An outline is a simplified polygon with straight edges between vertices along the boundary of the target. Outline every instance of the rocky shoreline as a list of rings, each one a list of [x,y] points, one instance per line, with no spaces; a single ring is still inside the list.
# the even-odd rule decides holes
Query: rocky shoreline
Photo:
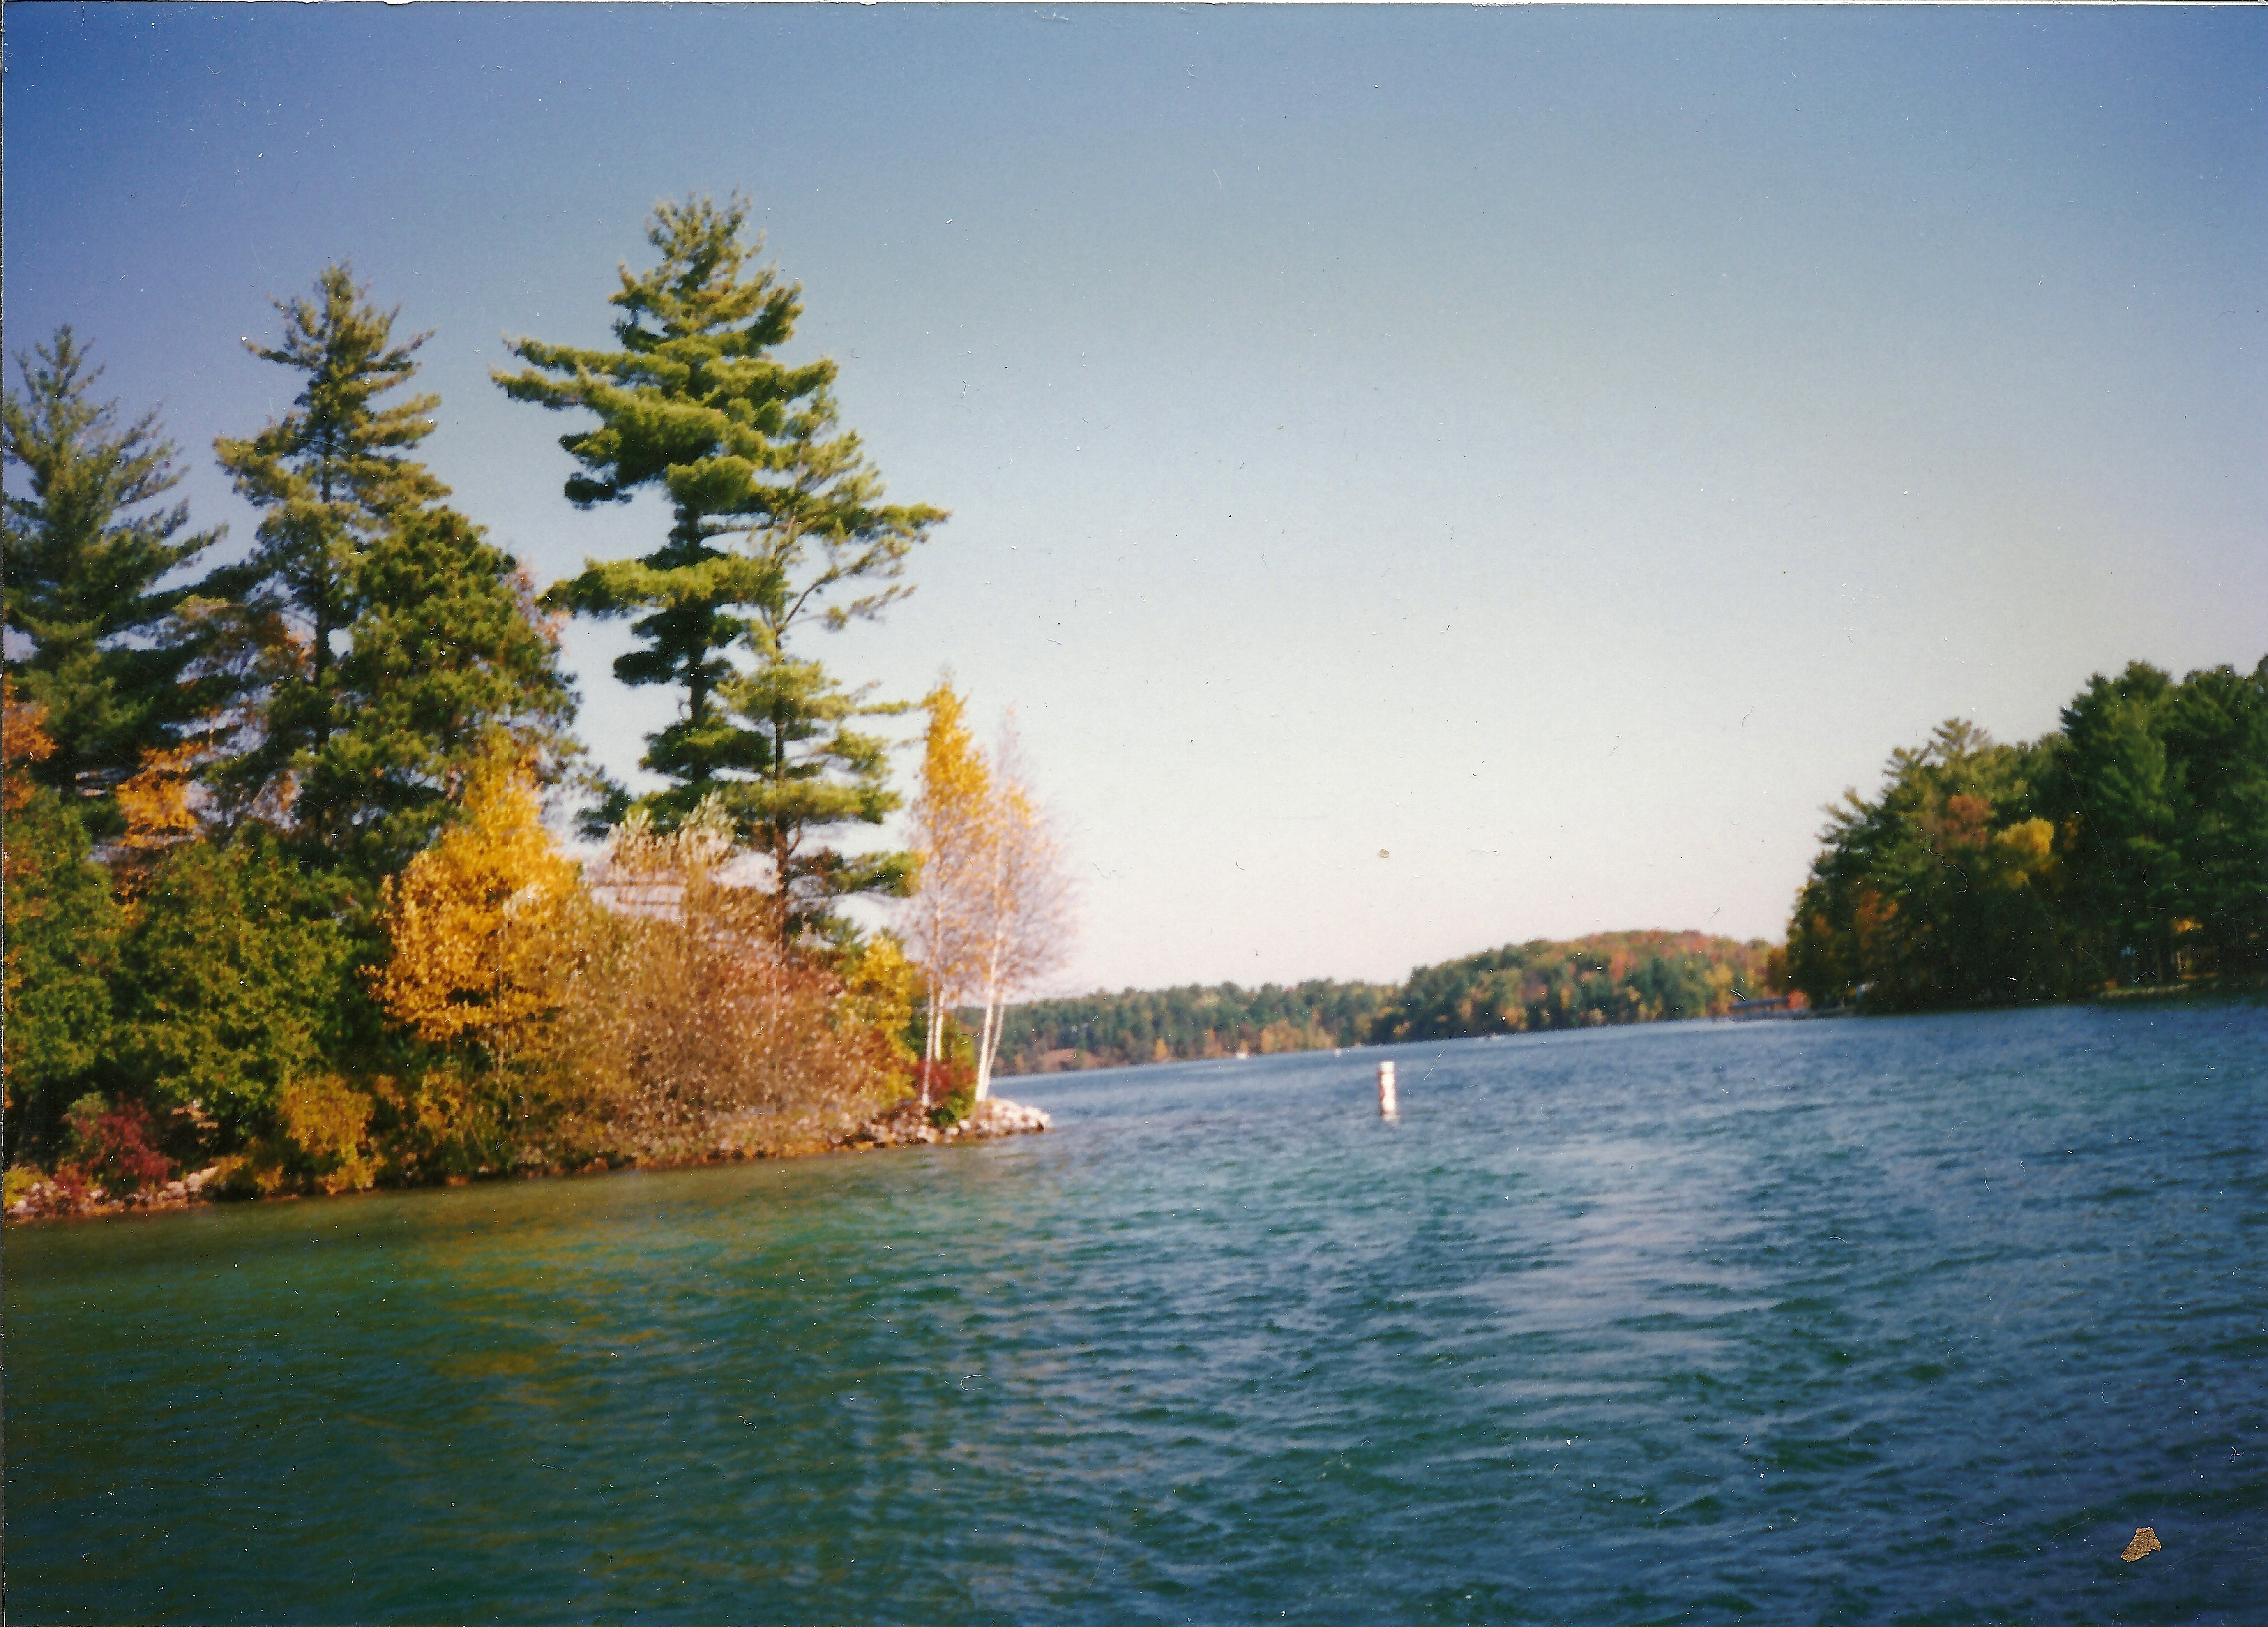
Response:
[[[118,1214],[131,1211],[186,1208],[196,1204],[217,1201],[217,1192],[207,1190],[217,1184],[224,1167],[216,1164],[156,1186],[114,1195],[99,1184],[77,1184],[51,1178],[34,1182],[23,1196],[5,1208],[5,1218],[11,1221],[80,1218]]]
[[[695,1167],[703,1164],[742,1161],[761,1157],[799,1156],[836,1152],[866,1152],[896,1146],[956,1145],[1044,1131],[1051,1128],[1052,1117],[1044,1110],[999,1098],[987,1098],[961,1120],[941,1126],[933,1124],[911,1104],[823,1144],[796,1151],[753,1153],[728,1144],[720,1144],[712,1157],[696,1160],[672,1160],[652,1167]],[[219,1202],[257,1201],[223,1189],[226,1166],[217,1163],[158,1185],[114,1195],[101,1186],[48,1179],[37,1182],[4,1211],[7,1221],[20,1222],[105,1217],[139,1211],[176,1210]],[[276,1196],[294,1199],[303,1195],[291,1192]]]
[[[1043,1110],[993,1096],[976,1104],[967,1117],[941,1128],[916,1115],[901,1114],[887,1116],[861,1127],[841,1145],[850,1150],[862,1151],[882,1147],[917,1145],[942,1145],[1044,1131],[1051,1127],[1051,1116]]]

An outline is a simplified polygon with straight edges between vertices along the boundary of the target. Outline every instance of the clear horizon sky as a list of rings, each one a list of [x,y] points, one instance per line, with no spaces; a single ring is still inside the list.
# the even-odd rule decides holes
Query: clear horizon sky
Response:
[[[1010,705],[1080,878],[1082,939],[1051,990],[1324,976],[1381,979],[1507,941],[1648,926],[1778,939],[1828,802],[1955,714],[2011,740],[2039,735],[2092,672],[2257,663],[2268,647],[2268,18],[2244,8],[1318,8],[67,5],[33,0],[4,15],[4,321],[11,356],[71,323],[129,411],[156,406],[183,454],[194,519],[248,545],[254,519],[211,464],[213,437],[252,432],[288,404],[292,381],[241,348],[335,258],[429,341],[421,383],[444,398],[426,455],[463,509],[545,579],[654,546],[668,522],[658,499],[587,515],[563,501],[563,418],[506,401],[487,379],[506,334],[600,342],[618,262],[647,263],[643,222],[657,199],[741,191],[807,313],[789,354],[837,358],[842,406],[897,497],[953,510],[886,624],[810,644],[844,678],[914,699],[949,665],[983,719]],[[611,678],[620,633],[582,624],[569,637],[585,741],[625,776],[670,703]]]

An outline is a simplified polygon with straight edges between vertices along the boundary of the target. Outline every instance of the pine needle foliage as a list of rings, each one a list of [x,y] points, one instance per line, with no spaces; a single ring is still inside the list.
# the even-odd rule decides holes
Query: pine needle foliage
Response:
[[[353,567],[362,551],[387,523],[447,496],[447,488],[408,453],[431,433],[438,396],[425,394],[383,406],[378,399],[407,384],[416,372],[416,353],[430,335],[394,342],[392,329],[399,313],[371,306],[347,265],[335,262],[317,276],[315,298],[298,297],[276,303],[284,325],[282,342],[271,346],[244,341],[254,355],[304,374],[306,381],[290,411],[249,439],[221,438],[216,453],[244,497],[264,511],[254,565],[286,596],[307,631],[310,681],[320,688],[336,655],[331,639],[350,621]]]
[[[626,685],[669,685],[682,694],[679,718],[651,737],[643,764],[672,784],[644,804],[664,829],[715,796],[744,838],[773,855],[790,900],[782,927],[791,936],[827,925],[828,902],[850,893],[903,890],[908,864],[902,857],[852,861],[824,847],[824,833],[850,824],[878,824],[897,803],[883,784],[881,745],[846,726],[852,718],[887,711],[792,652],[792,637],[808,620],[833,629],[875,617],[909,589],[902,578],[908,556],[946,516],[934,507],[891,504],[856,435],[840,426],[831,360],[790,364],[775,353],[793,335],[801,298],[745,237],[746,204],[699,199],[659,206],[647,233],[659,261],[644,273],[621,269],[614,349],[582,349],[519,338],[511,347],[527,367],[495,377],[512,398],[593,415],[597,425],[561,437],[578,466],[564,491],[578,507],[627,501],[648,489],[666,496],[674,520],[663,546],[640,558],[596,563],[554,589],[545,602],[582,615],[631,619],[640,647],[617,659],[614,672]],[[602,816],[618,820],[630,803],[620,794]]]
[[[1816,1001],[1841,1000],[1881,1012],[2081,998],[2112,987],[2165,989],[2203,979],[2249,980],[2268,970],[2268,659],[2248,674],[2230,666],[2190,673],[2183,680],[2138,661],[2113,677],[2096,674],[2062,710],[2060,729],[2032,742],[2006,746],[1961,719],[1940,725],[1926,746],[1893,751],[1875,797],[1848,791],[1830,816],[1789,928],[1787,963],[1792,981]]]
[[[300,638],[301,668],[278,685],[268,703],[263,741],[234,776],[264,783],[289,771],[295,755],[319,748],[330,734],[339,638],[356,616],[356,570],[366,548],[389,525],[447,496],[447,488],[409,453],[431,433],[438,396],[420,394],[384,405],[379,401],[413,379],[423,334],[396,343],[392,332],[398,313],[371,306],[348,266],[335,262],[318,276],[314,295],[276,302],[284,331],[274,346],[245,340],[253,354],[304,375],[305,383],[290,410],[250,438],[219,438],[215,453],[240,494],[262,512],[256,550],[247,569],[254,593],[281,607]]]
[[[29,772],[79,804],[97,837],[114,834],[119,820],[108,802],[119,784],[141,770],[145,753],[173,747],[183,727],[219,700],[212,684],[192,680],[199,649],[195,639],[161,637],[186,601],[210,585],[163,585],[221,538],[219,530],[186,534],[187,504],[154,507],[183,477],[152,413],[123,423],[115,406],[91,394],[101,374],[67,327],[50,342],[17,357],[22,388],[0,396],[0,441],[9,477],[0,536],[0,600],[7,628],[29,645],[26,654],[5,663],[26,703],[41,707],[54,748]]]
[[[848,855],[825,843],[825,835],[855,822],[878,826],[902,801],[887,785],[889,741],[853,726],[858,718],[901,714],[905,705],[869,702],[866,689],[845,690],[818,663],[780,657],[731,681],[725,688],[734,711],[763,742],[756,775],[718,793],[745,839],[770,859],[782,902],[780,928],[784,942],[843,935],[834,901],[855,894],[902,894],[909,882],[914,859],[905,852]]]
[[[306,376],[293,409],[249,440],[220,439],[216,451],[244,495],[264,510],[247,606],[236,619],[279,612],[295,630],[297,659],[272,681],[247,747],[217,772],[228,801],[285,803],[296,836],[328,859],[369,877],[395,872],[450,816],[449,796],[498,736],[553,772],[572,750],[564,734],[574,699],[557,667],[556,629],[535,613],[531,587],[514,560],[443,503],[448,489],[411,454],[432,430],[433,394],[383,400],[412,381],[425,335],[395,342],[396,313],[374,306],[343,263],[320,273],[313,297],[278,302],[284,334],[275,346],[247,342],[255,354]]]
[[[559,668],[556,628],[535,609],[534,586],[512,556],[490,543],[479,527],[449,508],[434,507],[402,515],[371,541],[357,565],[357,611],[330,697],[333,731],[306,760],[296,806],[302,823],[324,848],[363,875],[394,874],[453,817],[449,798],[496,751],[526,761],[539,779],[553,779],[578,749],[566,733],[576,700]]]

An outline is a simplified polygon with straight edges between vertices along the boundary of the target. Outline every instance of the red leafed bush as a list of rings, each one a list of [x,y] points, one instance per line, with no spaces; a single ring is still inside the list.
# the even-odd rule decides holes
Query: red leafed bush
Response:
[[[173,1167],[158,1145],[158,1130],[146,1108],[137,1102],[113,1108],[98,1096],[76,1102],[67,1115],[67,1141],[64,1165],[116,1196],[166,1182]]]
[[[974,1104],[975,1071],[972,1065],[956,1061],[918,1062],[914,1068],[914,1081],[918,1093],[916,1099],[924,1106],[929,1121],[940,1126],[954,1123],[968,1116]]]
[[[953,1060],[924,1061],[915,1064],[912,1077],[917,1092],[929,1102],[934,1103],[952,1095],[973,1089],[975,1071],[971,1064]]]

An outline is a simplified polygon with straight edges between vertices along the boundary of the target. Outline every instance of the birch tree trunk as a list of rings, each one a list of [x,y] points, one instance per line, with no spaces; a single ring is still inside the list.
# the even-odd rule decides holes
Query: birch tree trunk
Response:
[[[974,1100],[979,1102],[988,1100],[997,1029],[996,1021],[1005,994],[1005,953],[1015,927],[1012,902],[1005,885],[1009,836],[997,806],[992,812],[990,838],[991,874],[989,901],[989,939],[983,990],[983,1001]]]

